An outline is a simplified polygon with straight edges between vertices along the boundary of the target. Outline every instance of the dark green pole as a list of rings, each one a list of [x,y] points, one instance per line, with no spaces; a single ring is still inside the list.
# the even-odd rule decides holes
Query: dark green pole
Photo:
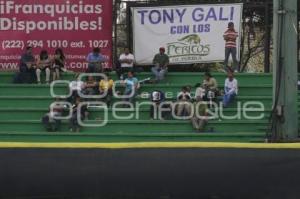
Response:
[[[273,82],[274,89],[273,96],[273,104],[277,112],[276,127],[275,133],[280,136],[282,140],[295,140],[298,136],[298,112],[297,99],[298,95],[297,84],[298,77],[297,64],[297,58],[298,54],[297,47],[297,29],[298,25],[297,14],[297,0],[274,0],[274,16],[273,20],[274,34],[273,70],[274,81]]]

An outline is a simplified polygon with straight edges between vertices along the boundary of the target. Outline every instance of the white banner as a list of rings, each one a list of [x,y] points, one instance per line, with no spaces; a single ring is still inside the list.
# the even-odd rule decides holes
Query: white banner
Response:
[[[137,64],[151,64],[154,56],[158,51],[160,47],[165,47],[166,51],[170,58],[170,63],[175,64],[200,63],[209,62],[220,62],[224,60],[225,54],[225,43],[223,35],[227,29],[229,21],[235,23],[235,29],[239,35],[237,43],[238,58],[239,57],[240,39],[240,33],[243,4],[213,4],[209,5],[205,5],[185,5],[154,7],[136,7],[132,8],[133,22],[134,52]]]

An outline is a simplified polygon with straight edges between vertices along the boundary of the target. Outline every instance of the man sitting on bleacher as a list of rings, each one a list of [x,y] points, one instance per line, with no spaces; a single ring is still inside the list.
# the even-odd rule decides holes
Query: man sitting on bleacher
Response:
[[[168,55],[165,54],[165,48],[161,47],[158,54],[156,54],[153,60],[154,67],[152,67],[152,73],[153,73],[155,77],[155,81],[158,82],[164,79],[167,72],[168,71],[169,59]]]
[[[232,71],[230,71],[227,73],[227,77],[225,81],[224,92],[223,101],[223,105],[224,107],[228,107],[230,103],[234,100],[235,97],[238,93],[238,82],[234,77],[234,75]]]
[[[69,83],[69,87],[71,94],[71,96],[66,100],[71,103],[75,103],[76,98],[80,95],[78,94],[81,93],[85,87],[85,85],[83,81],[79,78],[80,76],[79,72],[78,74],[75,75],[75,79]]]
[[[125,94],[125,101],[132,103],[137,93],[140,86],[138,79],[135,77],[133,72],[129,71],[128,73],[128,77],[121,83],[125,86],[124,96]]]
[[[124,78],[125,73],[129,72],[130,71],[135,71],[133,70],[134,64],[135,59],[133,54],[131,53],[130,52],[128,47],[127,46],[124,50],[124,53],[121,54],[119,58],[120,66],[121,67],[120,70],[119,75],[120,73],[119,79],[123,80]]]
[[[80,125],[79,118],[82,121],[88,117],[89,113],[86,105],[82,106],[81,105],[81,109],[78,108],[81,102],[80,96],[75,99],[75,102],[72,107],[72,112],[71,117],[69,121],[69,127],[71,132],[80,132]]]
[[[97,83],[93,76],[88,76],[88,78],[84,85],[84,89],[83,93],[86,95],[94,95],[96,94],[97,84]]]
[[[218,95],[219,91],[218,90],[218,85],[216,79],[208,72],[207,71],[204,75],[204,79],[202,84],[202,88],[204,88],[205,92],[203,98],[204,101],[214,101]]]
[[[52,132],[58,131],[60,127],[61,121],[62,120],[57,119],[57,117],[61,117],[63,113],[64,109],[64,106],[60,103],[59,102],[61,101],[58,97],[55,102],[51,105],[49,112],[43,116],[42,121],[42,123],[47,131]]]
[[[196,95],[195,97],[195,101],[193,105],[194,109],[194,114],[192,118],[191,119],[192,124],[194,129],[198,131],[199,132],[203,132],[208,120],[207,119],[208,114],[207,110],[208,110],[207,102],[204,102],[201,95]]]
[[[99,83],[99,94],[104,97],[102,99],[107,105],[107,107],[110,107],[113,95],[113,90],[114,82],[111,77],[109,73],[107,73],[106,76],[106,78],[102,79]]]
[[[94,47],[93,52],[89,53],[86,59],[88,63],[88,67],[86,72],[89,73],[98,73],[103,72],[103,62],[104,64],[107,60],[101,53],[101,49],[99,48],[95,48]]]
[[[153,91],[150,96],[151,102],[153,103],[150,108],[150,118],[153,119],[157,119],[159,114],[160,110],[159,108],[161,103],[165,100],[165,96],[163,92],[158,90],[154,91]],[[160,119],[164,119],[165,113],[166,112],[162,112],[162,118]]]
[[[191,112],[191,103],[190,103],[192,99],[190,91],[190,88],[188,86],[184,86],[179,94],[178,93],[177,100],[176,115],[180,117],[182,117],[189,116]]]
[[[34,82],[36,78],[35,71],[36,61],[32,53],[32,47],[28,47],[27,46],[26,51],[21,57],[20,64],[19,73],[17,73],[14,79],[14,83],[32,83]]]

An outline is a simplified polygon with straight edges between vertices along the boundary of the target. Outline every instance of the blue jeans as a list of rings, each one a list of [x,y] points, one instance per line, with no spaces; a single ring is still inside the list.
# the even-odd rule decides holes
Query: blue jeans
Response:
[[[103,70],[101,63],[100,65],[98,64],[88,64],[88,69],[87,67],[86,73],[101,73]]]
[[[136,95],[137,93],[137,91],[128,90],[126,89],[124,93],[124,95],[129,95],[133,93],[134,94],[130,97],[124,99],[124,101],[126,101],[130,103],[133,103]]]
[[[164,79],[165,77],[166,72],[167,74],[167,69],[163,69],[159,67],[155,66],[151,68],[151,70],[155,77],[155,80],[159,81]]]
[[[228,63],[230,55],[232,56],[233,64],[232,68],[233,72],[235,70],[239,70],[237,56],[236,58],[237,54],[237,49],[235,48],[225,48],[225,54],[224,67],[225,71],[228,71]]]
[[[236,95],[235,93],[226,93],[228,94],[224,94],[223,99],[223,105],[224,107],[228,107],[228,105],[232,102],[233,102],[234,99]]]

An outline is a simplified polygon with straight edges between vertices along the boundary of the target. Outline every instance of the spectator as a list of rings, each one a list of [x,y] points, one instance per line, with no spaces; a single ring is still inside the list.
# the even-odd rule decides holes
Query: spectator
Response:
[[[228,107],[229,104],[233,101],[235,97],[238,93],[238,82],[234,77],[234,76],[233,72],[228,72],[227,76],[228,76],[225,81],[224,92],[223,101],[223,105],[224,107]]]
[[[229,56],[231,55],[233,60],[233,66],[231,70],[234,71],[238,71],[238,67],[237,54],[237,44],[236,42],[238,35],[234,28],[234,24],[235,23],[232,22],[228,23],[228,28],[226,32],[225,32],[223,36],[226,43],[225,44],[225,59],[224,63],[225,71],[229,71],[227,70],[231,68],[228,67]]]
[[[195,96],[201,96],[202,100],[204,98],[205,94],[205,88],[204,90],[203,85],[199,84],[196,84]]]
[[[79,74],[76,74],[75,77],[75,79],[69,83],[69,87],[71,94],[71,95],[68,99],[67,101],[73,104],[74,104],[76,99],[79,95],[80,92],[81,94],[83,90],[85,85],[84,86],[84,82],[79,78]]]
[[[32,47],[28,47],[27,46],[26,51],[21,57],[20,64],[19,73],[17,73],[14,79],[14,83],[33,83],[35,80],[35,70],[36,64],[35,59],[32,53]]]
[[[85,84],[84,85],[84,89],[83,93],[86,95],[95,95],[96,93],[97,83],[93,76],[88,76],[88,78]]]
[[[80,132],[80,125],[78,119],[78,118],[82,119],[80,120],[82,121],[88,117],[89,113],[86,105],[82,106],[80,110],[78,110],[79,104],[81,103],[81,99],[78,97],[77,97],[74,104],[72,108],[72,114],[69,125],[70,127],[70,131],[75,132]],[[79,117],[78,116],[79,113]]]
[[[65,66],[65,56],[62,49],[59,48],[55,50],[55,53],[53,63],[54,61],[53,68],[53,80],[59,80],[60,78],[60,73],[66,71]]]
[[[204,102],[201,96],[196,96],[194,104],[193,103],[194,109],[195,111],[193,116],[191,119],[192,124],[194,129],[195,129],[199,132],[203,132],[204,129],[206,124],[207,124],[207,120],[208,112],[207,113],[208,108],[206,102]]]
[[[106,74],[106,77],[108,78],[102,79],[99,83],[99,93],[100,95],[104,95],[104,98],[102,98],[106,103],[109,108],[111,104],[111,100],[113,95],[113,90],[114,82],[111,78],[109,74]]]
[[[42,50],[39,57],[37,64],[36,73],[37,79],[37,83],[40,84],[41,84],[41,73],[42,71],[46,73],[46,84],[48,84],[50,83],[50,79],[51,71],[52,61],[49,56],[47,51],[46,50]]]
[[[122,81],[123,79],[123,75],[128,72],[131,71],[133,71],[134,63],[134,59],[135,61],[134,55],[130,53],[129,48],[125,48],[123,53],[120,55],[119,60],[121,68],[120,75],[119,77]]]
[[[125,90],[124,95],[127,96],[129,96],[124,100],[131,102],[132,102],[135,97],[140,86],[139,85],[138,79],[135,76],[134,78],[134,73],[130,71],[128,72],[128,76],[123,82],[124,87],[125,85]]]
[[[52,107],[50,107],[50,111],[42,118],[42,122],[46,130],[52,132],[58,131],[60,127],[61,121],[62,120],[57,119],[57,117],[61,117],[63,113],[64,109],[63,105],[60,102],[59,104],[60,99],[58,97],[55,102],[52,105]]]
[[[151,105],[150,112],[150,118],[153,119],[157,119],[160,112],[160,110],[159,108],[161,103],[165,100],[165,96],[163,92],[156,90],[158,91],[153,91],[150,96],[151,101],[153,104]],[[162,112],[161,114],[161,118],[159,119],[165,119],[165,114],[166,116],[165,112]]]
[[[154,67],[152,67],[152,73],[153,73],[155,77],[155,81],[158,82],[164,79],[167,72],[168,71],[169,59],[168,55],[165,54],[165,48],[161,47],[158,54],[156,54],[153,60]]]
[[[103,71],[103,63],[107,61],[107,60],[101,53],[101,49],[99,48],[95,48],[94,47],[93,52],[89,53],[87,57],[88,66],[87,73],[102,73]]]
[[[205,91],[204,94],[203,99],[204,101],[208,101],[215,100],[219,93],[218,86],[216,79],[208,72],[206,73],[205,73],[203,82],[202,85],[202,89],[203,87]]]
[[[191,108],[190,103],[192,99],[189,88],[185,86],[185,88],[184,86],[179,94],[178,93],[177,99],[178,103],[177,107],[177,111],[176,115],[179,116],[189,116],[190,114]]]

